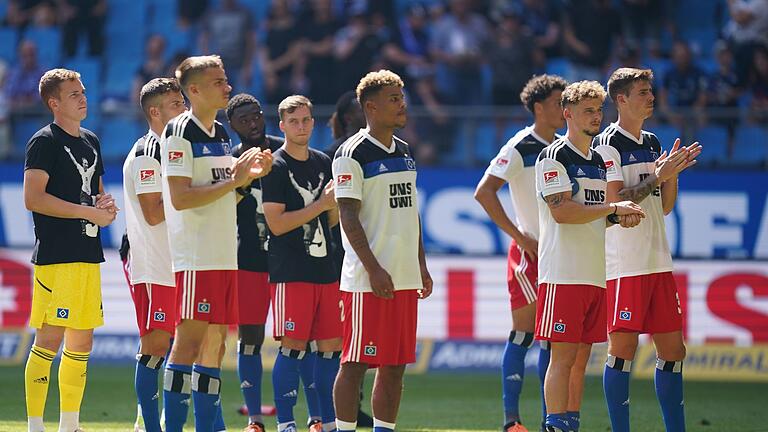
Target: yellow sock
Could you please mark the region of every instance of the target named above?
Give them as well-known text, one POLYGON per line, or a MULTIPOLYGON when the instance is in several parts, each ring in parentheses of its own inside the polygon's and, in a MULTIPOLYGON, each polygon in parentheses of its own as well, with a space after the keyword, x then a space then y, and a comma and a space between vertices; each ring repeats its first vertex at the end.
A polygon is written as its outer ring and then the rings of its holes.
POLYGON ((71 351, 64 349, 59 369, 60 412, 79 412, 86 383, 86 378, 87 364, 89 353, 77 352, 71 351))
POLYGON ((27 417, 42 417, 44 411, 50 379, 50 374, 51 364, 56 354, 55 352, 33 345, 29 355, 25 370, 25 392, 27 412, 27 417))

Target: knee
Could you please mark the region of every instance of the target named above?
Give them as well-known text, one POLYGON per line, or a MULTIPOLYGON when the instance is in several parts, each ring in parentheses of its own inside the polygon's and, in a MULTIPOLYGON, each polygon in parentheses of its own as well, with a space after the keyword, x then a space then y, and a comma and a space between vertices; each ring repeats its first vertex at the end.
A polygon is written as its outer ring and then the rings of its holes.
POLYGON ((608 352, 609 354, 622 359, 627 360, 632 360, 634 359, 637 347, 637 341, 623 341, 619 342, 611 341, 608 352))
POLYGON ((658 349, 657 354, 658 358, 669 361, 681 361, 685 359, 687 352, 685 345, 681 343, 675 346, 671 347, 665 347, 662 349, 658 349))

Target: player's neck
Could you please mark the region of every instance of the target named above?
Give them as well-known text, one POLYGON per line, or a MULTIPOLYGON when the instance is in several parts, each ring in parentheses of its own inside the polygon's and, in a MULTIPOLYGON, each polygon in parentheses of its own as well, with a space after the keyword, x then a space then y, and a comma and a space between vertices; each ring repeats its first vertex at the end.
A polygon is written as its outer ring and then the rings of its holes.
POLYGON ((150 126, 150 131, 157 135, 157 136, 161 138, 164 127, 160 122, 152 122, 148 125, 150 126))
POLYGON ((251 140, 241 139, 243 150, 258 147, 265 151, 269 147, 265 146, 266 142, 266 135, 263 134, 261 140, 251 140))
POLYGON ((54 115, 54 123, 58 126, 68 134, 74 137, 80 137, 80 128, 81 124, 80 121, 77 121, 54 115))
POLYGON ((569 141, 580 151, 586 156, 589 152, 592 140, 589 136, 583 133, 579 132, 574 132, 573 130, 569 129, 566 136, 569 141))
POLYGON ((309 157, 309 150, 308 145, 302 145, 294 143, 286 139, 284 146, 285 151, 294 159, 301 161, 306 161, 309 157))
POLYGON ((369 131, 369 135, 370 135, 377 140, 386 147, 390 147, 393 139, 394 130, 390 128, 381 127, 368 123, 369 131))
POLYGON ((538 136, 550 143, 554 141, 555 132, 556 130, 552 128, 546 126, 535 121, 533 130, 538 136))
POLYGON ((191 109, 192 115, 196 117, 209 132, 213 128, 216 116, 218 109, 210 109, 201 107, 197 107, 193 105, 191 109))
POLYGON ((636 139, 640 139, 642 132, 642 128, 644 121, 640 119, 633 118, 629 116, 623 116, 620 114, 617 122, 620 127, 628 132, 633 135, 636 139))

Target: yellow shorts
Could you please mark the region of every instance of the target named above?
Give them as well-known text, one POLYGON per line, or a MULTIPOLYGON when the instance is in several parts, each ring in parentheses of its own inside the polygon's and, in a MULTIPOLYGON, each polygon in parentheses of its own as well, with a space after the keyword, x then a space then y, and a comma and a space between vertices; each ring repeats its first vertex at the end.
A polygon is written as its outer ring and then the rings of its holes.
POLYGON ((34 265, 34 284, 30 323, 30 327, 39 328, 44 324, 75 329, 92 329, 103 325, 103 315, 100 273, 100 265, 92 263, 62 263, 64 264, 34 265))

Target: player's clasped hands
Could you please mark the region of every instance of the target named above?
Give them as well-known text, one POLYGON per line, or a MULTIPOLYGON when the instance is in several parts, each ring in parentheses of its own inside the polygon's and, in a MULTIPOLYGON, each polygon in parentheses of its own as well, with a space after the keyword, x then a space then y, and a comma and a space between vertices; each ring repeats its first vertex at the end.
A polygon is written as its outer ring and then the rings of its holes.
POLYGON ((379 266, 379 268, 369 274, 371 288, 374 295, 381 298, 390 299, 394 298, 394 285, 390 275, 383 267, 379 266))
POLYGON ((681 147, 681 140, 677 138, 668 154, 665 150, 656 161, 656 168, 655 173, 660 182, 663 182, 673 178, 681 172, 697 163, 696 158, 702 151, 702 146, 697 142, 690 145, 681 147))
POLYGON ((272 155, 270 150, 262 151, 258 146, 247 150, 233 163, 232 172, 232 177, 236 186, 244 186, 254 179, 265 176, 271 170, 272 162, 272 155))
POLYGON ((619 217, 620 225, 625 228, 630 228, 638 225, 645 216, 645 214, 641 206, 631 201, 621 201, 613 204, 616 206, 616 213, 619 217))
POLYGON ((88 221, 101 227, 105 227, 111 224, 115 220, 117 213, 120 209, 118 208, 114 199, 111 194, 97 194, 96 196, 94 208, 90 217, 87 218, 88 221))

